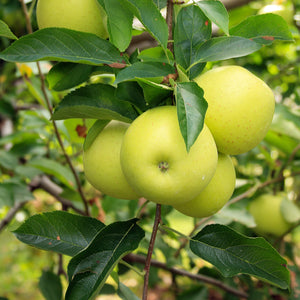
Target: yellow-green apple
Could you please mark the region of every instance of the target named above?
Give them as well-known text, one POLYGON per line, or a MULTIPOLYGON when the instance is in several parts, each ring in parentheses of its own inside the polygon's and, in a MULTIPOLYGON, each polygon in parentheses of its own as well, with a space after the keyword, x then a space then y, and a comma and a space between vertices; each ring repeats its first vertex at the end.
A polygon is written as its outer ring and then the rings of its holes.
POLYGON ((193 145, 188 152, 181 134, 177 114, 176 106, 163 106, 148 110, 135 119, 128 129, 124 137, 121 149, 121 164, 125 177, 135 191, 147 199, 156 203, 163 204, 173 205, 189 201, 195 197, 210 181, 216 169, 218 155, 214 139, 206 125, 193 145))
POLYGON ((50 27, 61 27, 95 34, 102 38, 106 39, 108 37, 107 26, 107 18, 103 9, 97 0, 38 0, 36 12, 39 29, 50 27))
POLYGON ((84 173, 87 179, 91 184, 93 186, 104 194, 117 198, 130 200, 139 198, 139 195, 133 191, 125 178, 120 165, 120 151, 123 138, 129 124, 116 121, 111 121, 98 135, 93 142, 91 146, 84 151, 83 158, 84 173))
POLYGON ((290 3, 283 3, 281 4, 277 3, 274 3, 266 5, 265 6, 261 8, 258 12, 258 14, 262 14, 271 13, 276 14, 282 17, 288 24, 292 24, 293 23, 294 15, 294 9, 292 4, 290 3))
POLYGON ((284 218, 281 211, 281 204, 284 198, 284 195, 280 194, 275 195, 271 194, 264 194, 252 200, 249 204, 248 209, 255 221, 256 225, 254 229, 258 234, 262 235, 266 235, 270 234, 276 236, 280 236, 290 229, 291 223, 287 222, 284 218))
POLYGON ((248 151, 259 144, 266 134, 272 121, 275 105, 275 100, 272 90, 259 78, 243 67, 230 65, 232 66, 224 66, 215 68, 195 78, 195 82, 204 90, 204 96, 208 103, 208 107, 205 120, 206 123, 214 137, 219 151, 226 154, 233 155, 240 154, 248 151))
POLYGON ((215 173, 208 185, 200 192, 197 197, 190 201, 186 203, 181 204, 174 206, 175 209, 188 216, 199 218, 211 216, 221 209, 231 197, 235 187, 236 177, 235 169, 232 161, 230 156, 223 154, 219 153, 218 160, 217 168, 215 173))

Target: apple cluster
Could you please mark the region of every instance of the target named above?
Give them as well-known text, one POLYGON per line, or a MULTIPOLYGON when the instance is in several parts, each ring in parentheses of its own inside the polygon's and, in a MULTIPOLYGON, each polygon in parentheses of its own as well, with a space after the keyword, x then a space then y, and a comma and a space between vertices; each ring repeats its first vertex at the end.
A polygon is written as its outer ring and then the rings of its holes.
POLYGON ((204 96, 208 104, 204 127, 188 153, 179 127, 176 106, 162 106, 150 109, 143 113, 129 125, 118 121, 111 121, 99 134, 92 144, 84 153, 84 169, 87 180, 96 188, 105 194, 122 199, 134 199, 142 197, 156 203, 169 205, 186 215, 194 217, 204 217, 212 215, 222 208, 232 195, 235 187, 236 174, 231 156, 244 153, 255 147, 264 137, 271 123, 274 112, 275 104, 274 96, 271 90, 263 81, 247 70, 238 66, 226 66, 213 69, 199 76, 195 81, 204 91, 204 96))

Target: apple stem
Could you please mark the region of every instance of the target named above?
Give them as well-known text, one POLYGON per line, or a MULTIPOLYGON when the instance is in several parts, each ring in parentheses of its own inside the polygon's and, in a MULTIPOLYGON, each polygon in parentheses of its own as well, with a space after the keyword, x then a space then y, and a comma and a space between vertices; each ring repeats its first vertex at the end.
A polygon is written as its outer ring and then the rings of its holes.
POLYGON ((147 300, 149 281, 150 267, 151 263, 151 259, 154 248, 154 246, 158 229, 159 225, 161 221, 161 205, 157 203, 156 207, 156 211, 154 223, 150 241, 147 255, 144 270, 145 273, 144 278, 143 295, 142 300, 147 300))

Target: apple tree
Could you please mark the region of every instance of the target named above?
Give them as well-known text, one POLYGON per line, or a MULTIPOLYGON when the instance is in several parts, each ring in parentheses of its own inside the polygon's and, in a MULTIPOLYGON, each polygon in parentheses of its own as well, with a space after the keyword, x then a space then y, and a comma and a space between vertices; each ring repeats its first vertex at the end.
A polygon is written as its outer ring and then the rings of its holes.
POLYGON ((1 117, 0 186, 1 230, 8 228, 19 241, 35 248, 57 254, 58 261, 40 276, 39 287, 45 299, 100 299, 108 290, 122 299, 147 299, 153 292, 161 299, 264 299, 270 295, 294 299, 299 297, 298 247, 294 246, 299 240, 300 211, 298 207, 300 134, 297 44, 299 32, 294 23, 275 12, 261 12, 258 3, 229 9, 227 1, 209 0, 196 1, 158 0, 77 0, 71 5, 66 1, 48 0, 28 1, 20 0, 26 32, 16 32, 4 13, 0 22, 1 47, 0 64, 4 74, 0 76, 1 117), (40 189, 53 197, 50 207, 31 205, 40 189), (26 220, 20 223, 14 218, 19 211, 25 212, 26 220), (138 282, 133 289, 128 285, 128 277, 138 282))

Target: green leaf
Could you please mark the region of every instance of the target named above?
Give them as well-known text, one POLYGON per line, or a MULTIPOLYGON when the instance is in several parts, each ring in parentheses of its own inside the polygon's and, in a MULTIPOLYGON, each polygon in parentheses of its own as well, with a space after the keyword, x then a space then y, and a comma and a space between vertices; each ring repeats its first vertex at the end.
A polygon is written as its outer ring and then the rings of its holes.
POLYGON ((22 242, 40 249, 57 252, 69 256, 74 256, 84 249, 105 226, 104 224, 97 220, 98 219, 73 214, 62 211, 55 211, 53 212, 47 212, 32 216, 28 219, 17 229, 13 232, 18 239, 22 242))
POLYGON ((19 162, 18 157, 12 154, 11 153, 4 150, 0 150, 0 166, 1 166, 7 169, 12 170, 13 170, 18 166, 19 162))
POLYGON ((261 45, 249 39, 241 37, 231 36, 226 36, 220 37, 213 38, 207 41, 200 46, 196 51, 194 60, 192 66, 200 62, 217 61, 225 60, 231 58, 240 57, 245 56, 254 52, 260 49, 261 45))
POLYGON ((34 199, 34 197, 30 192, 28 189, 27 185, 24 184, 20 182, 12 181, 8 181, 4 182, 0 182, 0 208, 4 206, 8 206, 11 207, 16 203, 25 201, 29 201, 34 199))
POLYGON ((65 61, 81 63, 94 65, 119 63, 124 64, 124 60, 116 47, 107 41, 100 38, 93 34, 70 30, 63 28, 46 28, 22 37, 0 53, 0 59, 12 62, 26 62, 46 60, 65 61))
MULTIPOLYGON (((197 59, 195 50, 211 37, 211 24, 207 18, 198 6, 188 6, 188 7, 181 9, 178 15, 174 31, 174 48, 176 60, 176 63, 180 65, 185 69, 189 68, 192 63, 197 59)), ((194 66, 189 72, 189 77, 192 78, 196 77, 202 70, 206 64, 201 63, 200 66, 194 66)))
POLYGON ((129 45, 131 40, 132 32, 133 13, 127 7, 123 5, 123 0, 104 0, 105 6, 105 10, 108 18, 107 25, 110 38, 110 42, 114 44, 120 51, 125 51, 129 45))
POLYGON ((213 22, 222 30, 228 35, 229 33, 229 18, 228 13, 225 7, 221 1, 213 0, 214 1, 209 0, 211 1, 201 1, 197 2, 197 4, 208 18, 213 22))
POLYGON ((1 36, 11 39, 18 39, 11 31, 7 24, 1 20, 0 21, 0 36, 1 36))
POLYGON ((165 20, 161 14, 158 8, 154 3, 153 0, 124 0, 124 5, 126 3, 133 13, 140 21, 154 38, 158 41, 161 46, 165 49, 167 48, 168 38, 168 27, 165 20))
POLYGON ((135 295, 131 290, 131 289, 127 287, 127 286, 120 282, 119 281, 118 290, 117 292, 119 297, 124 300, 140 300, 140 298, 135 295))
POLYGON ((288 270, 286 266, 286 262, 268 242, 262 238, 251 238, 244 236, 224 225, 215 224, 207 226, 191 239, 190 246, 193 253, 214 265, 225 277, 234 276, 238 274, 247 274, 258 278, 283 289, 289 288, 290 279, 288 270))
POLYGON ((50 89, 57 91, 63 91, 74 87, 88 80, 93 70, 93 66, 89 65, 72 63, 58 63, 51 68, 46 78, 50 89))
POLYGON ((175 94, 176 100, 177 112, 181 133, 184 139, 186 146, 188 152, 196 140, 202 129, 204 125, 204 121, 206 112, 208 105, 206 101, 203 96, 204 92, 195 82, 184 82, 176 84, 175 94))
POLYGON ((66 95, 55 110, 53 115, 53 119, 58 120, 72 118, 83 118, 102 119, 111 120, 113 119, 129 123, 137 117, 138 115, 130 103, 123 101, 116 97, 116 90, 113 86, 102 84, 93 84, 78 89, 66 95))
POLYGON ((167 6, 167 0, 154 0, 154 2, 157 6, 159 10, 160 10, 165 7, 167 6))
POLYGON ((39 284, 39 288, 41 292, 46 300, 58 300, 62 299, 62 286, 61 281, 59 276, 49 271, 43 271, 41 278, 40 276, 39 284))
POLYGON ((284 198, 281 203, 280 205, 280 209, 283 216, 286 221, 290 223, 295 223, 299 221, 300 219, 300 209, 296 204, 296 203, 285 198, 284 198))
POLYGON ((105 227, 94 239, 88 247, 76 256, 72 258, 68 266, 68 274, 70 283, 66 293, 65 300, 76 299, 93 299, 99 292, 114 267, 122 257, 136 249, 143 238, 145 233, 136 223, 138 219, 132 219, 132 220, 121 222, 115 222, 105 227))
POLYGON ((144 62, 148 61, 149 62, 160 62, 164 63, 173 64, 174 63, 174 59, 173 55, 171 51, 167 49, 166 51, 161 47, 152 47, 154 48, 149 48, 141 51, 139 55, 138 56, 139 59, 144 62), (166 55, 167 52, 167 57, 166 55))
POLYGON ((174 67, 170 65, 165 63, 155 62, 137 62, 128 67, 127 67, 120 71, 116 77, 115 84, 117 84, 124 81, 133 80, 137 78, 156 78, 157 82, 161 82, 165 76, 175 73, 175 71, 174 67))
POLYGON ((73 188, 76 186, 76 182, 73 174, 69 168, 64 166, 60 163, 51 159, 43 158, 35 158, 28 163, 28 166, 34 167, 46 173, 46 174, 54 176, 69 188, 73 188))
POLYGON ((287 24, 282 17, 274 14, 263 14, 249 17, 238 25, 230 29, 230 34, 235 36, 239 36, 251 39, 257 43, 269 45, 276 40, 289 41, 293 41, 292 35, 287 24))
POLYGON ((90 129, 85 139, 84 146, 84 151, 87 151, 101 131, 103 130, 110 121, 111 120, 97 120, 90 129))

